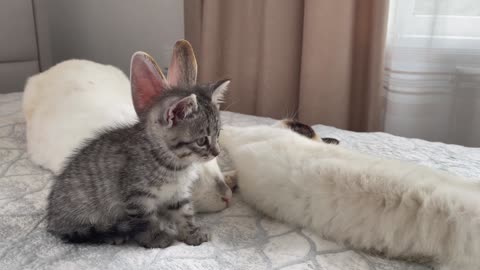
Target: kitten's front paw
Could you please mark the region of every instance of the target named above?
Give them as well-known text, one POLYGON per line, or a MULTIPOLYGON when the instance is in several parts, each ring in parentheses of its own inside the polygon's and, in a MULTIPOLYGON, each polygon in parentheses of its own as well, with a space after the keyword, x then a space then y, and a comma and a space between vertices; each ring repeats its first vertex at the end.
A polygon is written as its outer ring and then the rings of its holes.
POLYGON ((105 240, 106 243, 112 245, 120 245, 125 244, 128 240, 128 238, 126 237, 116 236, 105 240))
POLYGON ((141 245, 146 248, 165 248, 171 245, 175 240, 175 238, 171 235, 167 233, 163 232, 160 232, 154 236, 150 241, 146 242, 140 242, 141 245))
POLYGON ((197 228, 193 228, 186 236, 184 240, 184 242, 188 245, 198 246, 199 245, 209 240, 209 235, 206 231, 199 227, 195 227, 197 228))

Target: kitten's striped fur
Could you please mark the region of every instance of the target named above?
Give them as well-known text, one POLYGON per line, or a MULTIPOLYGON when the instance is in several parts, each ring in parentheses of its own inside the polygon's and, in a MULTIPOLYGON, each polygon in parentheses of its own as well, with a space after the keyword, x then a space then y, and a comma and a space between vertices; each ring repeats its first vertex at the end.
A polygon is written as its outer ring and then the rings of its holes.
POLYGON ((194 218, 194 211, 191 201, 191 185, 198 177, 193 163, 209 161, 219 154, 218 138, 220 129, 218 105, 214 101, 218 91, 224 92, 230 81, 220 81, 213 84, 188 86, 172 89, 158 81, 162 75, 151 68, 154 63, 152 59, 142 54, 133 57, 140 57, 138 65, 145 65, 138 69, 139 74, 132 81, 139 120, 136 124, 103 131, 95 138, 89 141, 72 156, 63 171, 56 179, 49 196, 48 213, 48 231, 70 242, 86 242, 119 244, 130 238, 146 248, 167 247, 176 239, 191 245, 197 245, 208 240, 208 234, 196 225, 194 218))

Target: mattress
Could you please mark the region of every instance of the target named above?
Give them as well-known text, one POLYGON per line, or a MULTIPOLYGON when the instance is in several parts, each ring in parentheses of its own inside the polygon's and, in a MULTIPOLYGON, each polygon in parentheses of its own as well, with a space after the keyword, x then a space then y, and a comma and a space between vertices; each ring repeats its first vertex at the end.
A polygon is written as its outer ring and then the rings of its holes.
MULTIPOLYGON (((179 242, 165 249, 146 249, 132 245, 115 246, 103 245, 76 245, 63 243, 46 232, 45 213, 46 201, 53 179, 51 174, 33 164, 28 158, 26 151, 25 126, 21 111, 21 93, 0 94, 0 269, 187 269, 320 269, 337 270, 341 269, 370 270, 429 269, 424 266, 386 259, 351 250, 329 241, 324 240, 307 230, 292 227, 275 221, 260 214, 243 202, 239 194, 235 194, 234 202, 231 207, 221 212, 198 216, 199 223, 208 228, 211 233, 211 241, 194 248, 179 242)), ((355 133, 317 124, 314 129, 321 135, 339 139, 344 146, 377 156, 413 161, 421 164, 473 178, 480 176, 480 150, 472 148, 398 137, 382 133, 355 133)), ((222 112, 223 123, 240 126, 245 126, 272 123, 273 119, 256 117, 227 112, 222 112)), ((223 157, 220 164, 227 170, 230 164, 223 157)))

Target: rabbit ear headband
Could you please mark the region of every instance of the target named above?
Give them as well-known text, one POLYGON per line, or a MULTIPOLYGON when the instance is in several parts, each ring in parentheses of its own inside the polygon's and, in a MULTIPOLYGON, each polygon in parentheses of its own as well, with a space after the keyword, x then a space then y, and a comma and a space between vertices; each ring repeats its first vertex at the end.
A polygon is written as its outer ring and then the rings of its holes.
POLYGON ((155 98, 161 94, 167 88, 176 86, 183 87, 195 85, 197 77, 197 64, 194 52, 190 43, 185 40, 180 40, 175 43, 171 61, 166 79, 160 68, 152 56, 144 52, 137 52, 132 56, 130 70, 130 79, 132 87, 132 94, 134 106, 137 114, 144 112, 151 105, 155 98))

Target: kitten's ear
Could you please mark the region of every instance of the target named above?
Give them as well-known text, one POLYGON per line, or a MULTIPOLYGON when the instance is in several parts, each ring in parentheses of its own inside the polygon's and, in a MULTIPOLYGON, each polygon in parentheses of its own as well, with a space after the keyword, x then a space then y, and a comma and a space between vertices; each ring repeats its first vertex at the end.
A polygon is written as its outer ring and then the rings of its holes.
POLYGON ((167 76, 169 84, 172 86, 184 87, 191 86, 195 84, 197 79, 197 64, 195 56, 193 49, 191 45, 188 41, 184 40, 178 40, 175 44, 171 61, 167 76))
POLYGON ((139 115, 147 110, 152 104, 156 97, 157 97, 168 87, 168 83, 156 62, 151 56, 144 52, 137 52, 131 57, 130 75, 133 103, 138 116, 139 115))
POLYGON ((230 79, 224 79, 216 82, 212 85, 211 90, 211 98, 213 103, 219 108, 222 103, 224 102, 225 94, 231 81, 230 79))
POLYGON ((169 127, 175 126, 178 122, 187 118, 191 113, 195 112, 198 108, 197 99, 195 94, 191 94, 191 95, 183 98, 177 101, 168 107, 165 114, 165 118, 166 126, 169 127))

